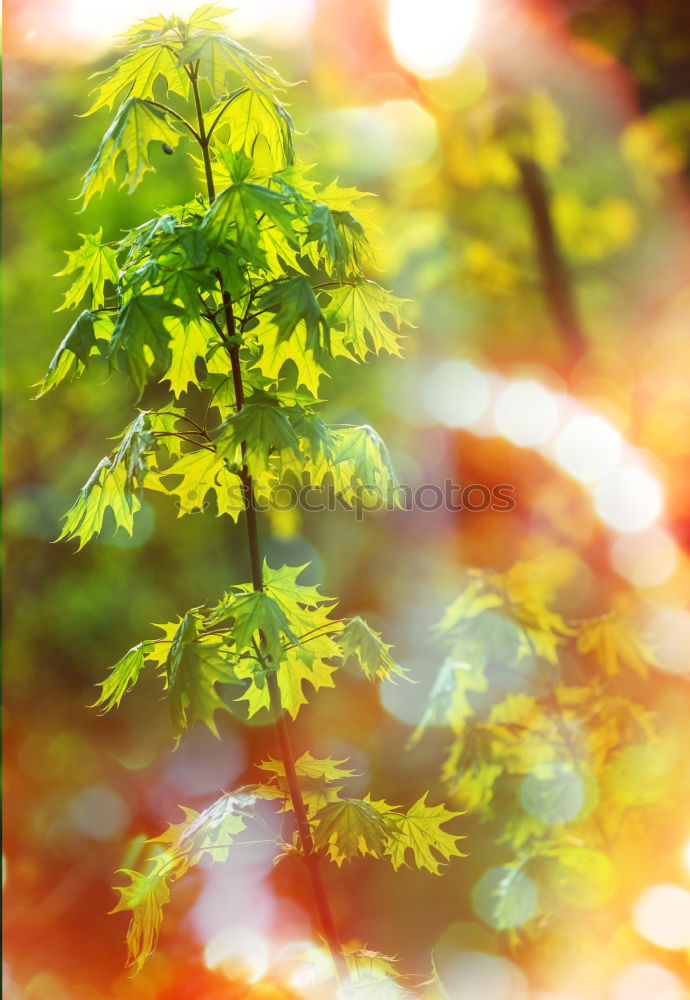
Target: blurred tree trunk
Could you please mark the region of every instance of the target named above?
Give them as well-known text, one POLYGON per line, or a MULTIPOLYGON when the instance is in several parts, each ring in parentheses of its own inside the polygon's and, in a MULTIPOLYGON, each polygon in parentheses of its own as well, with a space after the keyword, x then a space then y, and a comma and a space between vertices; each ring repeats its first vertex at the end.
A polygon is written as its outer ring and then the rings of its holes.
POLYGON ((534 160, 528 157, 519 157, 517 163, 521 180, 521 190, 530 213, 546 302, 555 324, 568 350, 571 364, 580 359, 587 349, 587 340, 577 309, 571 275, 565 263, 554 227, 547 184, 542 170, 534 160))

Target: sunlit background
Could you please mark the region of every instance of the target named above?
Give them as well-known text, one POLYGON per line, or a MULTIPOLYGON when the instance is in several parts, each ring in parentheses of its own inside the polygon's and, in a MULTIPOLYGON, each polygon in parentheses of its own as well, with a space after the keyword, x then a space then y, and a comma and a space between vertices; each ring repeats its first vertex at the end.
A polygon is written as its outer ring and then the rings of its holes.
MULTIPOLYGON (((690 151, 690 6, 665 0, 233 0, 229 32, 272 59, 286 77, 307 82, 289 93, 303 160, 380 196, 369 208, 379 241, 377 279, 415 302, 406 357, 336 374, 328 389, 332 419, 373 423, 388 442, 403 483, 513 484, 514 512, 394 512, 356 520, 342 511, 277 524, 266 544, 270 562, 311 563, 326 591, 382 628, 418 684, 371 691, 350 675, 299 716, 295 745, 353 762, 364 790, 394 802, 411 801, 438 776, 444 735, 438 732, 406 751, 444 654, 429 630, 461 589, 467 566, 504 571, 521 559, 563 564, 561 606, 570 620, 587 619, 627 601, 654 655, 651 675, 618 677, 616 693, 654 716, 655 732, 616 756, 609 776, 622 818, 589 850, 587 870, 557 888, 558 905, 547 926, 536 921, 541 903, 538 873, 519 872, 511 921, 496 925, 491 895, 514 854, 500 839, 501 811, 486 826, 470 815, 462 829, 469 857, 449 866, 443 879, 406 870, 396 875, 364 858, 326 877, 345 940, 396 956, 415 996, 443 1000, 437 986, 426 988, 432 951, 449 1000, 686 1000, 690 995, 690 775, 687 733, 690 705, 690 517, 689 163, 690 151), (550 291, 533 210, 539 196, 548 207, 566 292, 550 291)), ((120 231, 192 192, 193 178, 174 160, 129 197, 112 191, 77 218, 71 200, 108 120, 104 113, 84 120, 89 75, 113 61, 112 37, 162 7, 144 0, 13 0, 6 5, 6 108, 5 129, 7 354, 9 367, 8 583, 5 891, 10 901, 5 974, 8 1000, 178 1000, 323 997, 329 966, 316 938, 301 870, 289 860, 274 868, 272 843, 252 841, 175 892, 158 953, 135 979, 123 967, 124 916, 112 915, 111 871, 136 863, 145 837, 178 818, 178 804, 201 807, 223 789, 257 779, 252 765, 272 748, 272 730, 230 718, 219 742, 195 730, 173 754, 165 709, 152 685, 105 720, 88 710, 94 682, 149 625, 215 596, 247 573, 233 530, 212 518, 176 521, 169 510, 146 503, 134 539, 104 537, 76 557, 67 546, 52 546, 60 518, 133 403, 119 381, 84 380, 33 404, 28 397, 66 327, 57 272, 80 232, 120 231)), ((585 808, 586 788, 572 781, 551 824, 565 824, 585 808)), ((518 790, 523 813, 539 817, 537 768, 518 790)), ((406 995, 390 982, 370 998, 406 995)), ((180 0, 174 11, 187 15, 198 3, 180 0)))

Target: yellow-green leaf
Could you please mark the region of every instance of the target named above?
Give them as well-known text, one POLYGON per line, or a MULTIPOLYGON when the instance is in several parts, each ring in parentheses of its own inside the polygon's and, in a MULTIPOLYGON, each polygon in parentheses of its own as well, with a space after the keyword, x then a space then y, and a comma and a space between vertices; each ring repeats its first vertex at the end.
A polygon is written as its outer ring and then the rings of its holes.
POLYGON ((77 272, 82 271, 66 293, 60 310, 78 305, 86 293, 91 292, 90 309, 97 309, 104 305, 104 288, 106 280, 117 286, 119 273, 119 268, 115 251, 110 247, 101 243, 103 230, 101 226, 95 234, 89 235, 80 234, 83 244, 75 251, 67 251, 68 262, 55 276, 71 275, 77 272))
POLYGON ((119 186, 127 185, 130 192, 134 190, 147 171, 154 169, 150 161, 149 147, 151 142, 157 141, 172 148, 177 146, 180 136, 178 131, 170 122, 165 112, 146 101, 138 98, 128 98, 121 106, 116 116, 103 137, 94 160, 86 174, 80 195, 85 208, 94 194, 103 192, 109 181, 117 182, 117 164, 122 156, 125 166, 124 176, 119 186))
POLYGON ((443 805, 430 806, 426 804, 427 792, 403 815, 395 810, 385 814, 390 834, 390 839, 385 850, 395 870, 407 864, 407 854, 411 851, 414 862, 418 868, 427 870, 434 874, 440 874, 440 861, 449 861, 452 857, 465 856, 457 848, 458 837, 452 835, 441 829, 444 824, 460 815, 460 813, 450 811, 443 805))

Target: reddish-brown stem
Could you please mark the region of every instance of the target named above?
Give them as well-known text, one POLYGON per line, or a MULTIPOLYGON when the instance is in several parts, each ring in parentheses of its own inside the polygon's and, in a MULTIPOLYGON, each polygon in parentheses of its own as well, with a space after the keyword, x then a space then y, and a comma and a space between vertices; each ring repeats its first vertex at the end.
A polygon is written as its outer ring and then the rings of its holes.
MULTIPOLYGON (((314 903, 323 935, 332 957, 337 979, 347 979, 347 968, 341 944, 320 870, 320 859, 315 850, 306 808, 300 789, 294 754, 286 721, 276 672, 269 671, 266 678, 274 724, 301 847, 301 854, 308 876, 314 903)), ((239 473, 243 488, 247 539, 253 587, 255 591, 263 591, 263 576, 256 509, 252 478, 244 461, 239 473)), ((245 400, 237 331, 231 297, 220 281, 225 325, 224 342, 230 359, 236 408, 239 413, 245 400)), ((209 138, 205 130, 202 107, 196 74, 191 79, 199 125, 199 142, 203 157, 209 200, 213 203, 215 192, 209 148, 209 138)), ((266 664, 266 658, 257 650, 262 662, 266 664)), ((245 449, 243 444, 242 455, 244 460, 245 449)))

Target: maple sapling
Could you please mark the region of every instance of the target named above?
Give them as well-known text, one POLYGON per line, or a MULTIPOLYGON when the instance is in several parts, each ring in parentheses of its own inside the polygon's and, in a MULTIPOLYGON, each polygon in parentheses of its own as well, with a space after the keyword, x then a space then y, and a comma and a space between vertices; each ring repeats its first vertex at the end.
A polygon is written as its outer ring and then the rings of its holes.
POLYGON ((352 504, 362 489, 387 494, 395 488, 395 475, 383 442, 370 426, 328 425, 319 414, 320 383, 334 357, 361 362, 383 351, 398 354, 406 303, 364 275, 371 253, 364 226, 354 213, 363 195, 356 190, 318 183, 295 156, 292 119, 281 100, 286 84, 270 65, 224 34, 218 19, 225 12, 207 3, 186 19, 160 16, 143 21, 125 33, 126 54, 100 77, 89 113, 117 108, 82 184, 83 205, 113 181, 131 192, 151 169, 151 147, 193 158, 204 186, 115 240, 103 242, 103 229, 85 237, 61 274, 77 275, 62 307, 89 302, 65 336, 39 386, 38 396, 87 369, 97 355, 130 377, 140 401, 153 380, 170 385, 167 405, 137 410, 112 453, 100 461, 65 518, 61 536, 85 544, 101 531, 108 510, 117 527, 131 534, 144 489, 176 498, 180 516, 207 506, 213 493, 217 514, 244 521, 251 581, 230 587, 214 604, 193 608, 129 650, 102 681, 96 704, 104 711, 115 708, 146 668, 159 676, 168 697, 175 741, 197 721, 217 735, 216 714, 244 701, 249 717, 265 709, 273 716, 281 758, 260 763, 261 781, 222 796, 202 811, 185 809, 185 818, 154 840, 155 848, 140 870, 126 870, 116 910, 132 911, 128 935, 129 961, 139 968, 154 948, 172 884, 203 858, 221 862, 266 806, 294 816, 295 837, 289 845, 276 836, 276 851, 299 854, 308 874, 318 925, 340 979, 385 976, 390 963, 361 965, 356 952, 342 948, 320 868, 324 858, 338 864, 360 855, 387 858, 396 870, 409 862, 436 874, 442 862, 459 855, 457 839, 442 827, 457 814, 422 797, 408 809, 342 793, 352 773, 339 761, 292 753, 288 723, 309 699, 304 687, 331 688, 337 665, 352 662, 371 680, 405 676, 386 643, 361 617, 338 618, 335 601, 299 581, 303 567, 271 567, 261 555, 256 508, 281 481, 330 485, 352 504))

